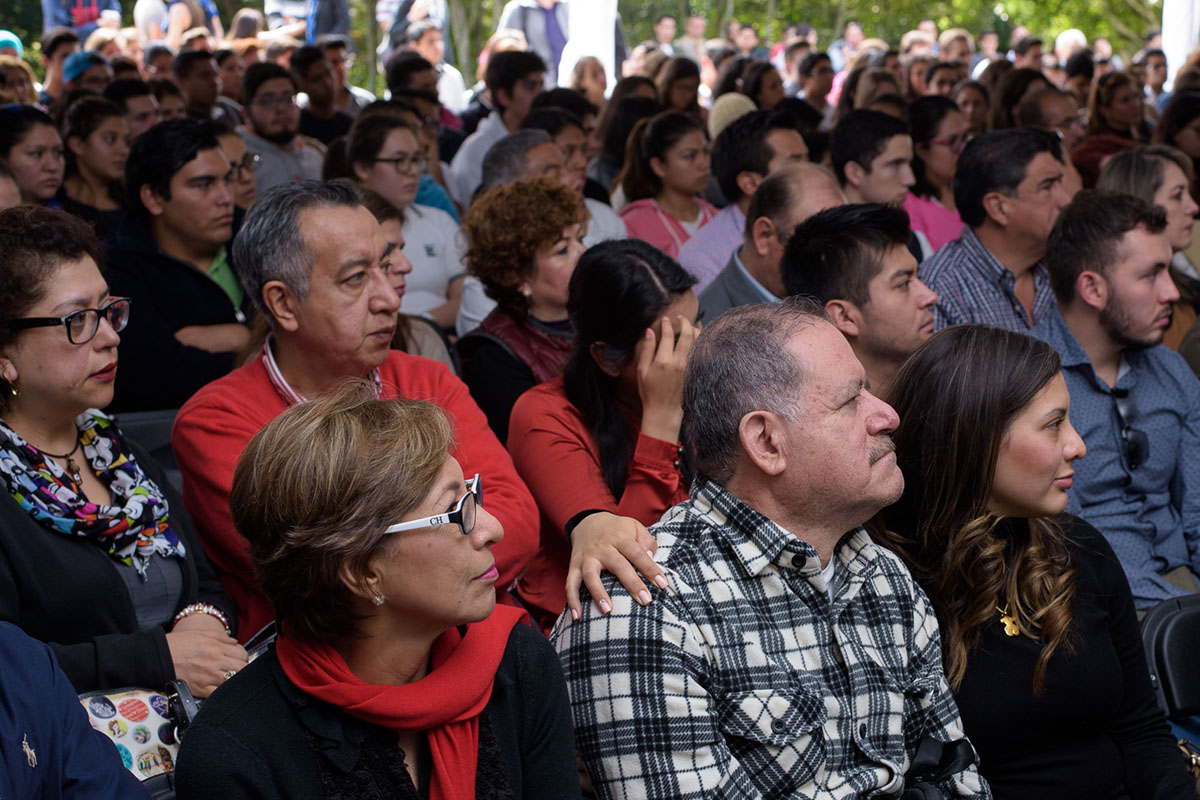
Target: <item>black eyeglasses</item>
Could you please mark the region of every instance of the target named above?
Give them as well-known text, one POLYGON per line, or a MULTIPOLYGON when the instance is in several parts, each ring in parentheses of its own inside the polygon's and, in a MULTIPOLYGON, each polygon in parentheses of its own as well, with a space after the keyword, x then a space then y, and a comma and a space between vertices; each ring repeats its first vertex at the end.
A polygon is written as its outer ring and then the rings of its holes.
POLYGON ((126 326, 129 318, 131 299, 118 296, 99 308, 80 309, 62 317, 39 317, 14 319, 5 324, 11 329, 18 330, 42 327, 62 326, 66 328, 68 340, 74 345, 82 345, 91 341, 98 331, 101 318, 106 318, 114 331, 120 333, 126 326))
POLYGON ((248 151, 238 163, 231 164, 231 170, 235 180, 242 180, 244 173, 248 171, 253 176, 262 159, 262 155, 256 152, 252 152, 248 151))
POLYGON ((439 526, 450 523, 458 524, 463 534, 467 535, 473 530, 477 516, 477 508, 482 505, 482 489, 480 475, 476 474, 471 480, 466 482, 468 491, 457 503, 454 509, 447 513, 396 524, 388 527, 384 532, 388 534, 439 526))
POLYGON ((1125 461, 1130 471, 1135 471, 1148 460, 1150 446, 1149 439, 1145 432, 1133 428, 1130 423, 1137 415, 1136 405, 1125 389, 1112 389, 1114 404, 1120 427, 1120 434, 1123 445, 1125 461))

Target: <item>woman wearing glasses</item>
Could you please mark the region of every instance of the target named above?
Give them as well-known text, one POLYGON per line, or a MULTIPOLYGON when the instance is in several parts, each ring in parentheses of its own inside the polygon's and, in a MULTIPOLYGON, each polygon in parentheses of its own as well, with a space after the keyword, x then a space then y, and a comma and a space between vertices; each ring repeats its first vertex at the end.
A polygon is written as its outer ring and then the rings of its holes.
POLYGON ((426 316, 445 329, 452 329, 458 312, 465 273, 458 254, 457 237, 459 226, 445 211, 414 202, 425 165, 424 151, 419 141, 418 132, 410 120, 397 111, 382 111, 360 114, 346 138, 346 156, 352 176, 362 186, 379 194, 403 212, 405 220, 403 234, 405 242, 404 253, 412 263, 414 269, 408 278, 401 309, 404 314, 426 316))
POLYGON ((962 230, 963 223, 956 209, 953 184, 958 158, 967 143, 968 137, 966 118, 952 99, 937 95, 929 95, 913 102, 906 110, 905 115, 911 128, 914 155, 911 166, 916 181, 905 198, 903 208, 908 213, 913 230, 925 235, 934 253, 948 242, 958 237, 962 230))
POLYGON ((939 621, 947 676, 961 712, 965 731, 978 752, 981 771, 997 800, 1055 798, 1192 798, 1195 789, 1153 696, 1129 584, 1112 549, 1100 533, 1079 518, 1064 514, 1077 460, 1086 454, 1085 444, 1069 422, 1070 397, 1053 347, 1020 333, 966 324, 939 332, 908 360, 890 384, 887 398, 901 418, 893 439, 907 489, 901 500, 881 514, 886 536, 905 559, 932 602, 939 621))
POLYGON ((0 499, 0 617, 50 645, 78 692, 127 686, 162 688, 171 678, 184 678, 196 695, 205 696, 246 662, 246 654, 233 638, 233 608, 208 567, 179 496, 146 453, 122 436, 113 419, 98 411, 112 400, 120 331, 129 317, 129 301, 111 296, 97 266, 98 245, 86 224, 64 213, 26 205, 0 212, 0 251, 6 255, 0 274, 0 475, 6 492, 0 499))
POLYGON ((545 638, 523 623, 524 611, 495 604, 496 563, 491 549, 504 535, 498 520, 486 511, 485 477, 467 475, 449 453, 453 436, 445 413, 427 401, 375 399, 374 386, 362 381, 285 411, 254 436, 239 459, 229 500, 233 521, 248 540, 256 571, 279 619, 280 635, 275 645, 207 703, 184 739, 178 762, 178 798, 465 798, 579 798, 580 789, 565 685, 557 657, 545 638))

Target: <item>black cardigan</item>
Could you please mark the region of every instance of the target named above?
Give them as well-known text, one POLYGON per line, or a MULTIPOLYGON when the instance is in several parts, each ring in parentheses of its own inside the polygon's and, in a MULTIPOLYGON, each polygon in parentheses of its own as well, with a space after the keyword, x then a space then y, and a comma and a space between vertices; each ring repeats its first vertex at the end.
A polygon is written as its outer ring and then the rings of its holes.
MULTIPOLYGON (((323 800, 347 795, 324 788, 362 776, 368 781, 382 774, 388 791, 371 797, 414 797, 417 791, 403 768, 394 733, 359 720, 299 690, 285 675, 272 648, 212 694, 183 738, 177 764, 176 783, 179 800, 220 797, 224 800, 323 800)), ((489 760, 515 798, 543 799, 580 798, 580 787, 566 686, 557 656, 544 636, 526 625, 515 626, 497 671, 491 698, 481 716, 480 776, 489 760), (499 766, 483 752, 485 730, 490 728, 499 751, 499 766)))
POLYGON ((1070 653, 1061 644, 1047 666, 1044 694, 1032 694, 1032 671, 1041 646, 1027 636, 1006 637, 998 615, 984 627, 979 647, 970 653, 965 679, 956 695, 966 733, 978 752, 980 773, 987 779, 997 800, 1100 800, 1123 797, 1159 800, 1193 798, 1195 789, 1153 695, 1129 585, 1113 551, 1101 534, 1082 520, 1064 515, 1063 521, 1076 571, 1070 653))
MULTIPOLYGON (((0 619, 16 624, 28 635, 49 644, 64 671, 79 693, 130 686, 160 689, 176 676, 165 636, 171 624, 139 630, 132 600, 116 562, 92 541, 51 530, 33 519, 6 491, 0 499, 0 619)), ((164 494, 169 505, 169 524, 187 551, 181 566, 182 586, 180 600, 171 617, 188 604, 202 600, 220 608, 235 626, 235 610, 210 568, 180 496, 145 450, 127 440, 131 455, 164 494)))

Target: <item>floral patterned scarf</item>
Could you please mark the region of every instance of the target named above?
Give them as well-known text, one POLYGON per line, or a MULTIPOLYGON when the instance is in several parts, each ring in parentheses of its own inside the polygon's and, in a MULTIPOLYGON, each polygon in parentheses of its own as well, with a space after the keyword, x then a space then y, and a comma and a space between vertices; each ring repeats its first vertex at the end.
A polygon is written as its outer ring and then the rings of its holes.
POLYGON ((65 535, 89 538, 120 563, 133 566, 144 579, 146 566, 153 554, 185 558, 186 550, 169 525, 169 507, 161 491, 130 455, 112 418, 93 408, 76 418, 83 456, 112 495, 114 505, 97 504, 78 494, 66 472, 55 462, 27 443, 0 420, 0 473, 12 498, 39 523, 65 535))

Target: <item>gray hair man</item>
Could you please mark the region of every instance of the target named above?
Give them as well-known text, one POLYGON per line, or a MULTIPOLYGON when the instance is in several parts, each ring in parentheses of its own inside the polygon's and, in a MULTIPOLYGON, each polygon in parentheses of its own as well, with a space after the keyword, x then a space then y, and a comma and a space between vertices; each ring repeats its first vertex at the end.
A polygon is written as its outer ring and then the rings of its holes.
POLYGON ((185 480, 185 497, 215 571, 235 603, 247 637, 274 618, 273 609, 255 578, 244 538, 233 528, 228 499, 237 458, 253 435, 291 405, 323 393, 349 379, 370 379, 381 399, 400 397, 427 399, 445 410, 457 433, 453 455, 466 473, 487 475, 490 511, 501 521, 507 535, 493 550, 500 574, 497 586, 507 586, 524 568, 538 547, 538 512, 532 498, 465 386, 440 363, 390 349, 400 302, 388 278, 394 251, 356 189, 340 182, 301 181, 274 187, 253 206, 233 244, 239 277, 272 331, 263 347, 247 364, 203 388, 179 411, 171 442, 185 480))
POLYGON ((889 435, 899 422, 892 408, 866 391, 864 371, 844 337, 811 301, 791 300, 735 308, 705 329, 696 342, 686 371, 683 404, 698 473, 689 499, 669 511, 653 531, 670 586, 644 607, 606 576, 613 603, 607 616, 586 603, 578 621, 563 615, 552 637, 565 669, 577 736, 585 766, 600 797, 757 796, 812 796, 839 785, 838 797, 897 794, 916 778, 905 774, 923 741, 956 765, 926 779, 946 797, 989 798, 942 671, 937 621, 927 599, 896 555, 876 545, 860 524, 900 497, 904 485, 889 435))

